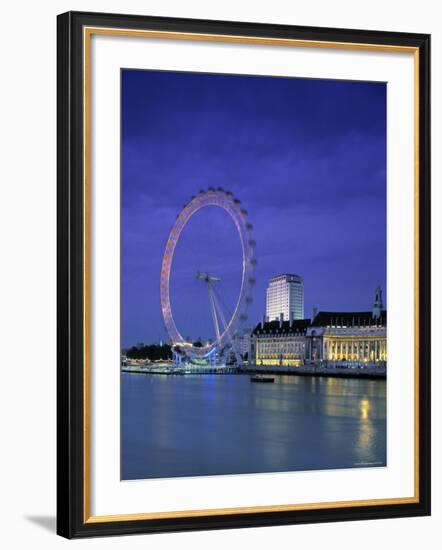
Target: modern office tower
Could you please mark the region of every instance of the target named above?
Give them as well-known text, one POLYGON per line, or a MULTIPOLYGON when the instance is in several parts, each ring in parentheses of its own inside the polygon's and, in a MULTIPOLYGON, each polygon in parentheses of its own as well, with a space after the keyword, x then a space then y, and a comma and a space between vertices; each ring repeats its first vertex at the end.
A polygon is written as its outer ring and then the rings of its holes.
POLYGON ((266 311, 266 316, 269 321, 278 320, 283 316, 283 320, 296 320, 304 318, 304 282, 301 276, 290 274, 283 274, 271 278, 267 288, 266 311))

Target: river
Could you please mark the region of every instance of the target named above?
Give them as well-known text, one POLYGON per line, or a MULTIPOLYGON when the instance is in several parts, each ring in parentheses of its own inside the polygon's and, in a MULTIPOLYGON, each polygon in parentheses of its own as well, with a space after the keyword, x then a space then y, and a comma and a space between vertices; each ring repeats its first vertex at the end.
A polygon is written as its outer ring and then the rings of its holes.
POLYGON ((215 475, 386 466, 386 380, 301 376, 276 376, 273 384, 251 383, 249 375, 198 375, 172 376, 123 373, 122 378, 121 407, 122 413, 121 434, 122 479, 167 478, 181 476, 215 475))

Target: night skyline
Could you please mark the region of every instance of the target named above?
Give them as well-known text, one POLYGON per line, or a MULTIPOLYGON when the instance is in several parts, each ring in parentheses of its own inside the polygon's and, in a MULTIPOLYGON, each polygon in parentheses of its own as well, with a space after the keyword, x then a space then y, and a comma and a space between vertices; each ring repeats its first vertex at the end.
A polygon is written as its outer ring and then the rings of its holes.
MULTIPOLYGON (((160 310, 159 281, 162 255, 168 234, 182 206, 202 189, 222 186, 241 200, 254 227, 257 260, 254 302, 249 311, 249 325, 257 324, 265 311, 265 290, 271 277, 280 273, 297 273, 305 279, 305 317, 310 317, 313 306, 323 310, 367 310, 371 308, 375 285, 382 285, 386 306, 386 84, 378 83, 148 71, 122 70, 122 346, 129 346, 139 341, 152 342, 167 339, 160 310)), ((197 270, 213 272, 221 277, 227 309, 231 306, 235 292, 239 289, 240 243, 235 228, 226 213, 213 206, 196 213, 184 230, 174 258, 172 281, 172 301, 176 323, 184 336, 207 337, 207 324, 211 325, 205 288, 194 278, 197 270)))

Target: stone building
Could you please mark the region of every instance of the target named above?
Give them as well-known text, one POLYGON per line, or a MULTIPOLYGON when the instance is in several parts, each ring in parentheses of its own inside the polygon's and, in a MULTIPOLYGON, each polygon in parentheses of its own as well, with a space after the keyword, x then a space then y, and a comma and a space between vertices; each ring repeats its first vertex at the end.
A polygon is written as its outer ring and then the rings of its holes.
POLYGON ((387 361, 387 313, 383 306, 381 289, 377 286, 372 311, 344 312, 316 311, 312 320, 308 319, 284 321, 283 314, 277 321, 268 321, 264 319, 256 326, 251 335, 250 352, 250 362, 257 365, 282 366, 319 365, 324 366, 385 366, 387 361))
POLYGON ((282 314, 280 320, 272 321, 263 321, 254 328, 251 337, 251 362, 257 365, 292 366, 301 366, 305 361, 307 343, 306 336, 307 329, 310 325, 310 319, 284 321, 282 314))
POLYGON ((385 363, 387 359, 386 310, 381 310, 379 317, 373 317, 372 312, 319 312, 308 328, 306 335, 307 341, 305 363, 327 362, 340 363, 385 363))

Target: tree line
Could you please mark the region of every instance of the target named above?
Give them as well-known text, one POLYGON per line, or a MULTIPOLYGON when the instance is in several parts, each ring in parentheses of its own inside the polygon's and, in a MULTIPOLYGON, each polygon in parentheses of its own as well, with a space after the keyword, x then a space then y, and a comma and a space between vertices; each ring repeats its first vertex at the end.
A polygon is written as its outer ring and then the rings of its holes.
POLYGON ((151 344, 153 345, 147 345, 133 346, 125 351, 127 357, 133 359, 148 359, 152 361, 159 360, 168 360, 172 358, 171 346, 167 344, 161 345, 151 344))

